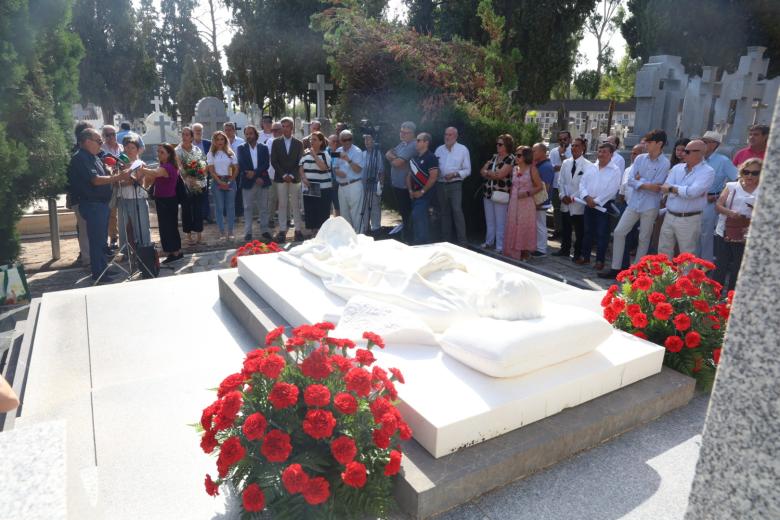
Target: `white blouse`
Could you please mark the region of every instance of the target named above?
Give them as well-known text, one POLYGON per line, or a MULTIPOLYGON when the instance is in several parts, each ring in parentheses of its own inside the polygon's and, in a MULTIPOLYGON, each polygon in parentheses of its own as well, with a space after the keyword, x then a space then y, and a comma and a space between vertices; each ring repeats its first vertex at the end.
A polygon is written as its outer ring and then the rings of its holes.
POLYGON ((228 156, 223 150, 218 150, 216 156, 210 151, 207 155, 207 164, 215 166, 215 171, 218 176, 223 177, 229 176, 229 166, 232 164, 237 165, 237 158, 235 152, 232 156, 228 156))
MULTIPOLYGON (((758 187, 751 193, 744 190, 740 182, 736 181, 727 183, 724 187, 728 189, 728 194, 724 206, 729 209, 747 217, 752 217, 752 208, 747 204, 754 205, 759 193, 760 188, 758 187)), ((726 215, 719 214, 718 221, 715 232, 716 235, 723 237, 725 230, 726 215)))

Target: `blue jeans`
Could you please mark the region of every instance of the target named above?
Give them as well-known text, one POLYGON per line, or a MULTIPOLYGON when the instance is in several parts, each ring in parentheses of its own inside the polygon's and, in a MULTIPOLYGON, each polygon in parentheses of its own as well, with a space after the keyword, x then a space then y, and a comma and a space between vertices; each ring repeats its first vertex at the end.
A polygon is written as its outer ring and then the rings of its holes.
POLYGON ((108 202, 93 202, 81 201, 79 205, 79 210, 82 216, 87 221, 87 234, 89 243, 90 265, 93 279, 97 279, 107 266, 107 260, 105 254, 105 249, 108 232, 108 222, 110 211, 108 202))
POLYGON ((233 231, 235 222, 235 211, 236 187, 229 190, 218 189, 215 182, 212 189, 212 193, 214 197, 216 209, 216 219, 220 234, 225 234, 225 227, 227 227, 227 235, 233 235, 233 231), (227 214, 227 226, 225 224, 223 212, 227 214))
POLYGON ((582 257, 589 262, 594 241, 596 242, 596 262, 604 262, 609 239, 609 229, 610 217, 608 213, 604 213, 586 206, 584 216, 584 233, 582 251, 582 257))
POLYGON ((411 199, 411 217, 413 232, 413 240, 415 245, 424 244, 428 243, 430 239, 429 224, 429 211, 433 189, 419 198, 411 199))

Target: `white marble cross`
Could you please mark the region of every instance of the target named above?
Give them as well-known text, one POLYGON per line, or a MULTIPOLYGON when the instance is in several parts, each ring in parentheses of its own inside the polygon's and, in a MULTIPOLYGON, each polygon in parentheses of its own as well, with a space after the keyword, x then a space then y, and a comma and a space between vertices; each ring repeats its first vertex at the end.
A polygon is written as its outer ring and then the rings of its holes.
POLYGON ((233 113, 233 99, 235 92, 229 86, 224 88, 224 93, 226 101, 227 109, 228 114, 233 113))
POLYGON ((172 127, 173 126, 171 122, 165 119, 165 114, 160 113, 158 120, 154 122, 154 125, 160 127, 160 142, 166 142, 165 127, 169 125, 172 127))
POLYGON ((325 82, 325 74, 317 74, 316 79, 317 77, 316 83, 308 83, 308 90, 316 90, 317 96, 316 112, 318 118, 326 118, 325 107, 325 91, 333 91, 333 85, 325 82))
POLYGON ((152 103, 155 107, 154 111, 159 113, 162 102, 162 101, 159 96, 155 96, 151 101, 150 99, 150 103, 152 103))

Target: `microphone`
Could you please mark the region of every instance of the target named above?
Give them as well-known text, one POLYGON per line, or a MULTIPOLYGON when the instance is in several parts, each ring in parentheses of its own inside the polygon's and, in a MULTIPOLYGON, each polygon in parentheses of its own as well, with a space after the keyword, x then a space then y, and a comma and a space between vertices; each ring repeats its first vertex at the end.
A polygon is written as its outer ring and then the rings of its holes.
POLYGON ((112 155, 107 153, 102 159, 102 162, 106 165, 110 167, 114 167, 117 163, 117 159, 112 155))

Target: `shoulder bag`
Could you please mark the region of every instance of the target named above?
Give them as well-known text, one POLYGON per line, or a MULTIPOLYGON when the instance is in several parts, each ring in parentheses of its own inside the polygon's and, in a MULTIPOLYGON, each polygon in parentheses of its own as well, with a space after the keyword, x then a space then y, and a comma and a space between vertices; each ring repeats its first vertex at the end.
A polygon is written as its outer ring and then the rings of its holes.
MULTIPOLYGON (((737 217, 726 217, 725 221, 724 236, 724 241, 732 243, 743 243, 745 242, 750 223, 750 219, 741 215, 737 217)), ((731 210, 736 194, 736 188, 734 189, 729 206, 731 210)))

